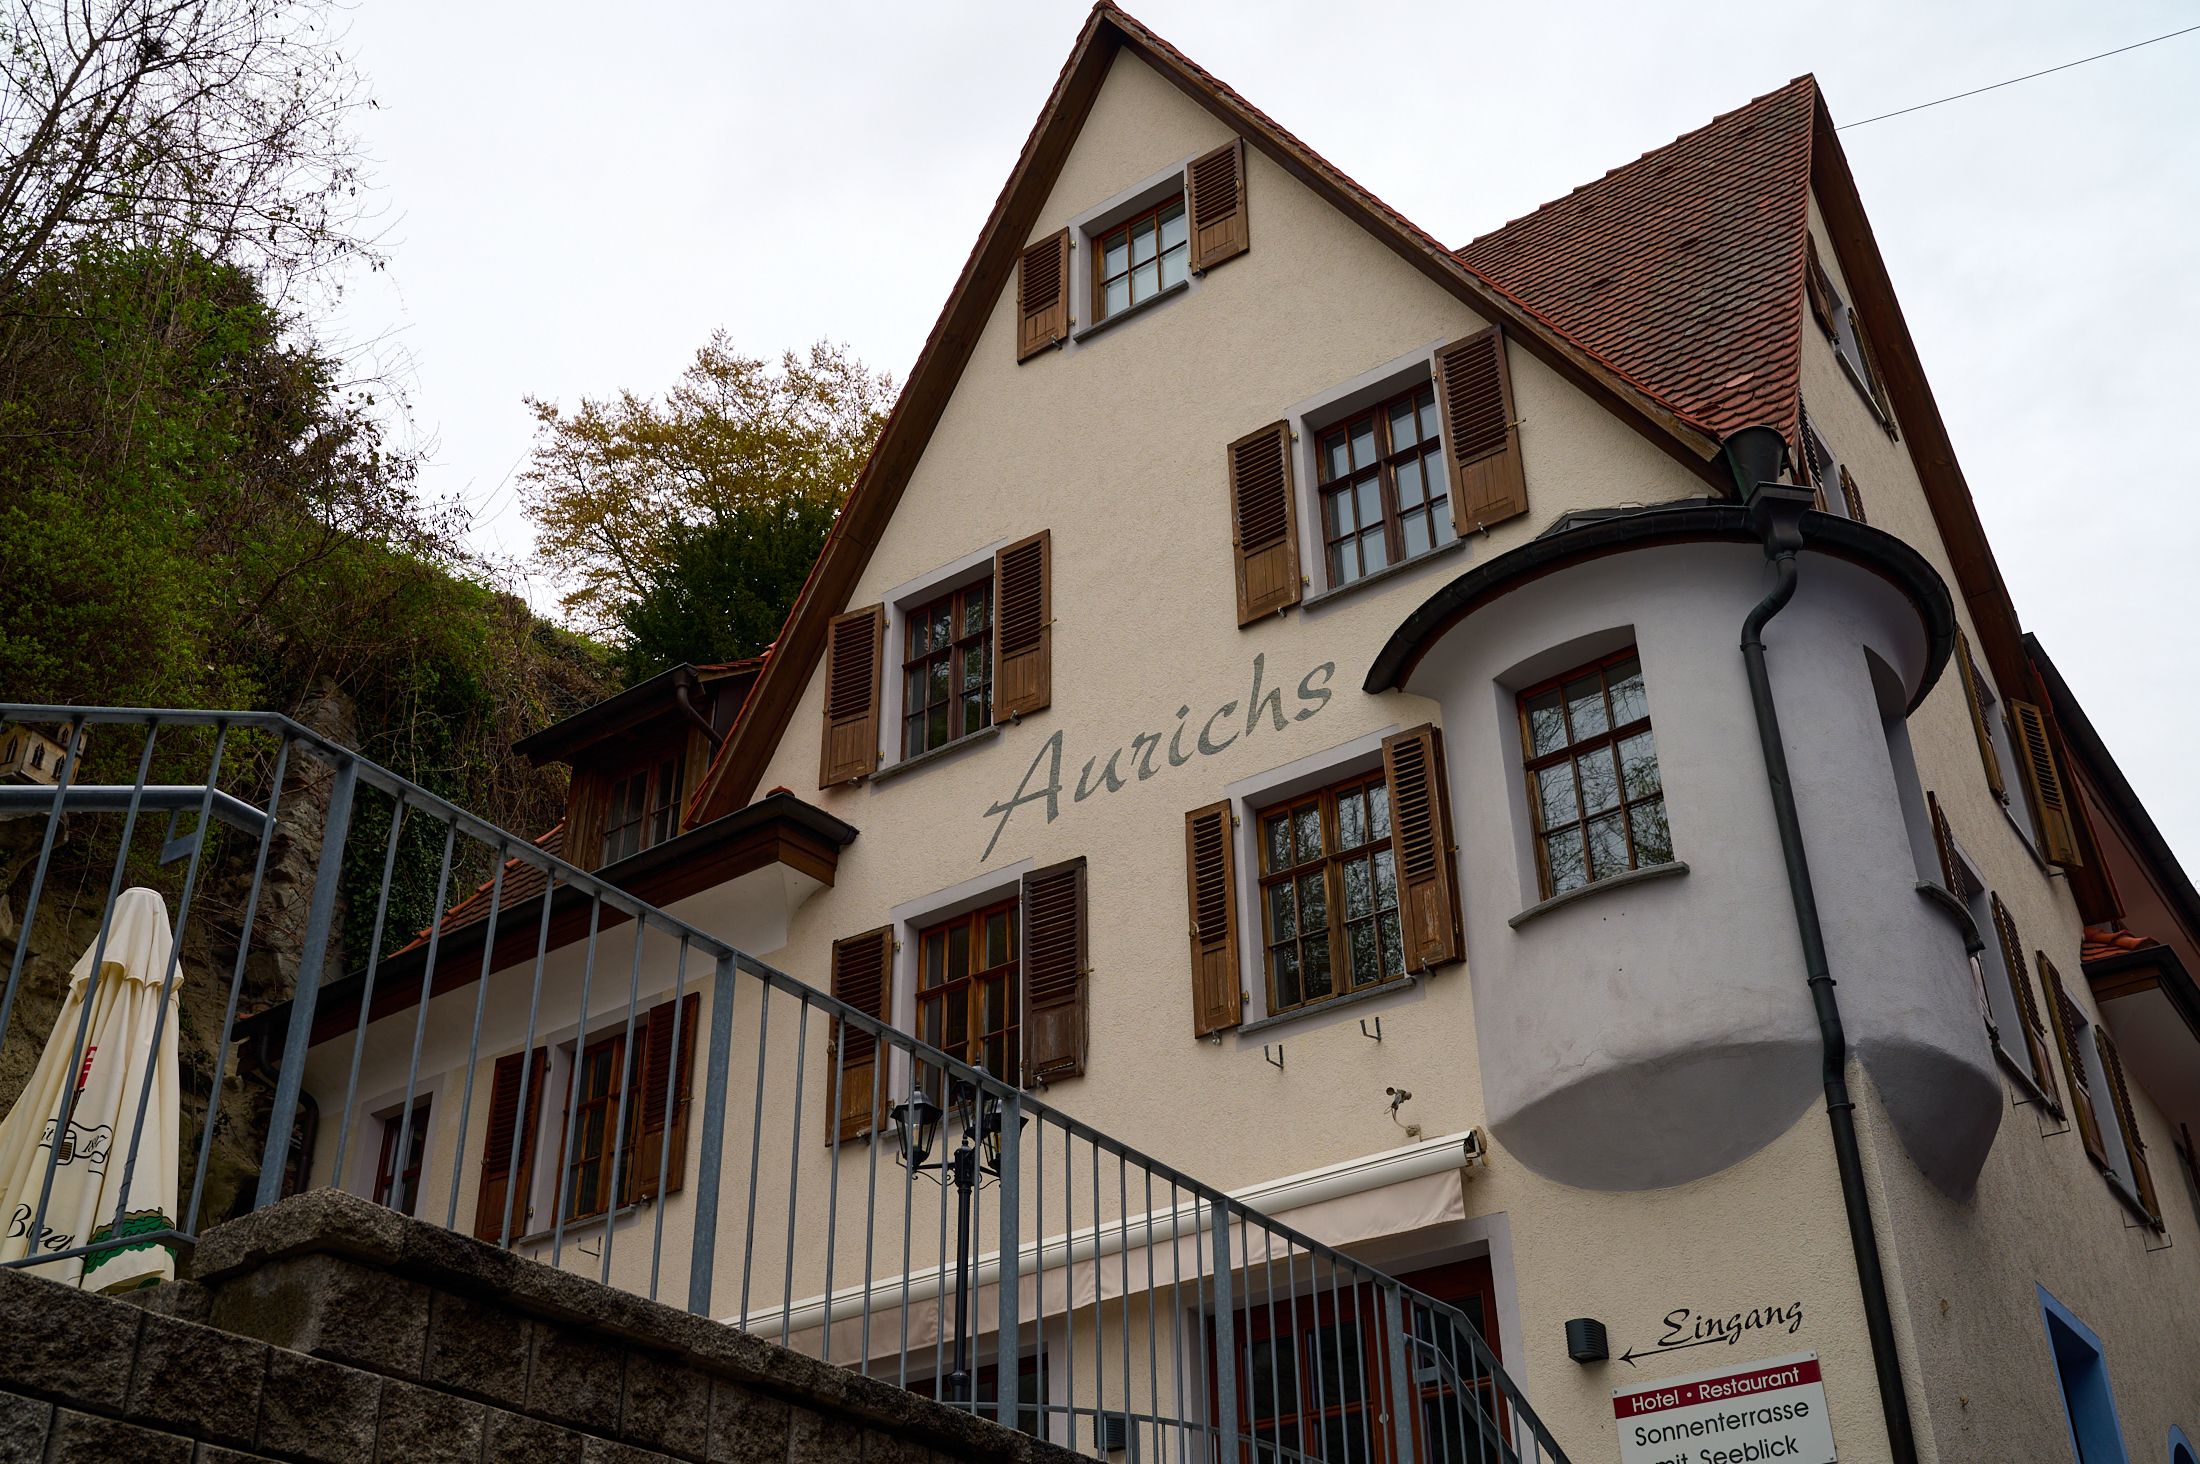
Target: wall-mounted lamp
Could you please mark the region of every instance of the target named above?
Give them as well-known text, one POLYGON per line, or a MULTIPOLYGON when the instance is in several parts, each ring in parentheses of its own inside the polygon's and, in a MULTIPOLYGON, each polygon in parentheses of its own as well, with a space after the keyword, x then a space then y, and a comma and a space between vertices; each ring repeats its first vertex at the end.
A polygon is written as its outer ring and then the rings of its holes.
POLYGON ((1607 1329, 1601 1321, 1585 1317, 1567 1320, 1564 1325, 1568 1357, 1579 1365, 1608 1360, 1609 1356, 1607 1329))

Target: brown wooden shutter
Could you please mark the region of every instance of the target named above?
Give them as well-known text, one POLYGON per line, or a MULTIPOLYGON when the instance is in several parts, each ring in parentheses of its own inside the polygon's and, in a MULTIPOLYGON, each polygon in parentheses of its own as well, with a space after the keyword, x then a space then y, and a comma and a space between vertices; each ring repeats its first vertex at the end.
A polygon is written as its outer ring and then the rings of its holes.
POLYGON ((1870 396, 1889 429, 1893 428, 1894 416, 1873 346, 1854 308, 1850 306, 1848 313, 1850 328, 1860 354, 1870 396))
MULTIPOLYGON (((879 1072, 880 1045, 875 1033, 834 1020, 831 1025, 827 1051, 825 1121, 827 1144, 850 1141, 871 1132, 887 1104, 886 1077, 879 1072), (840 1086, 835 1129, 835 1102, 831 1091, 832 1075, 838 1072, 840 1086)), ((834 942, 831 954, 831 996, 888 1024, 892 1019, 893 930, 889 925, 834 942)))
POLYGON ((1241 626, 1301 601, 1302 576, 1292 467, 1291 434, 1288 422, 1278 421, 1230 444, 1227 453, 1239 622, 1241 626))
POLYGON ((2145 1155, 2146 1147, 2140 1133, 2118 1048, 2104 1025, 2095 1024, 2094 1035, 2111 1091, 2119 1126, 2132 1167, 2131 1178, 2143 1208, 2159 1230, 2161 1224, 2161 1208, 2145 1155))
POLYGON ((622 1203, 631 1203, 684 1189, 685 1152, 691 1096, 693 1057, 700 994, 690 992, 679 1002, 667 1001, 652 1008, 638 1024, 635 1039, 640 1050, 636 1070, 636 1102, 630 1107, 627 1122, 632 1150, 624 1162, 622 1203), (657 1179, 660 1156, 666 1161, 666 1182, 661 1188, 657 1179), (672 1071, 677 1050, 677 1073, 672 1071))
POLYGON ((1528 507, 1518 429, 1503 333, 1493 326, 1437 351, 1433 368, 1441 395, 1453 519, 1461 537, 1527 513, 1528 507))
POLYGON ((597 769, 577 769, 573 771, 569 784, 568 803, 562 845, 563 857, 583 870, 593 870, 601 864, 602 840, 610 780, 597 769))
POLYGON ((2047 1045, 2048 1041, 2039 1003, 2035 1000, 2017 928, 1998 894, 1989 894, 1991 917, 2001 949, 2006 976, 2019 1013, 2031 1075, 2046 1097, 2048 1109, 2060 1117, 2063 1111, 2047 1045))
POLYGON ((2080 863, 2072 816, 2043 713, 2037 704, 2012 699, 2008 704, 2020 775, 2041 841, 2044 857, 2056 865, 2071 866, 2080 863))
POLYGON ((1071 235, 1067 228, 1028 246, 1020 256, 1018 274, 1019 321, 1017 359, 1019 364, 1067 339, 1070 327, 1071 275, 1071 235))
POLYGON ((513 1193, 509 1235, 515 1238, 529 1231, 532 1171, 548 1063, 547 1047, 533 1051, 533 1075, 527 1076, 525 1055, 516 1052, 498 1059, 494 1067, 477 1198, 475 1237, 495 1242, 504 1236, 506 1193, 513 1193), (522 1080, 527 1088, 525 1115, 521 1114, 522 1080))
POLYGON ((1997 799, 2007 802, 2006 787, 1987 719, 1979 675, 1967 637, 1960 628, 1955 631, 1956 640, 1954 657, 1989 787, 1997 799))
POLYGON ((1249 250, 1249 220, 1245 189, 1243 139, 1235 140, 1194 160, 1187 170, 1187 208, 1191 224, 1191 270, 1199 273, 1249 250))
POLYGON ((2037 963, 2071 1097, 2070 1111, 2089 1157, 2103 1169, 2109 1168, 2078 1037, 2085 1020, 2066 992, 2057 971, 2044 952, 2037 953, 2037 963))
POLYGON ((1809 239, 1806 272, 1806 293, 1812 315, 1829 338, 1837 338, 1838 334, 1831 282, 1819 258, 1814 239, 1809 239))
POLYGON ((1960 861, 1950 827, 1934 792, 1928 791, 1926 795, 1933 840, 1941 871, 1943 888, 1960 900, 1965 898, 1965 882, 1962 877, 1960 861))
POLYGON ((1391 808, 1392 839, 1408 970, 1422 970, 1464 958, 1462 925, 1441 731, 1430 724, 1385 738, 1381 752, 1391 808))
POLYGON ((1195 1038, 1240 1025, 1243 999, 1241 983, 1232 811, 1227 799, 1186 814, 1187 881, 1195 1038))
POLYGON ((997 551, 994 561, 993 597, 995 618, 994 719, 999 724, 1048 707, 1051 699, 1051 557, 1049 532, 1045 530, 997 551))
POLYGON ((1021 883, 1023 1009, 1023 1086, 1081 1076, 1085 1070, 1088 1027, 1089 949, 1086 860, 1081 857, 1025 874, 1021 883))
POLYGON ((1848 517, 1858 523, 1868 523, 1860 491, 1853 476, 1846 464, 1842 464, 1838 471, 1840 490, 1845 504, 1848 517))
POLYGON ((878 760, 880 683, 885 623, 884 606, 873 606, 837 615, 830 624, 826 660, 823 744, 819 787, 825 788, 864 777, 876 770, 878 760))

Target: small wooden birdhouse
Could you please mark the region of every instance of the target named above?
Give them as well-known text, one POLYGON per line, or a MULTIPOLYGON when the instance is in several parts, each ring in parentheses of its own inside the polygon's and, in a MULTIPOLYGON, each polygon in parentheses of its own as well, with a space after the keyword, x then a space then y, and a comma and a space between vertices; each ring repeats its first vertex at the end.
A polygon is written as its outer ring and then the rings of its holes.
POLYGON ((23 724, 11 724, 0 728, 0 781, 52 785, 57 782, 64 761, 65 751, 62 744, 23 724))

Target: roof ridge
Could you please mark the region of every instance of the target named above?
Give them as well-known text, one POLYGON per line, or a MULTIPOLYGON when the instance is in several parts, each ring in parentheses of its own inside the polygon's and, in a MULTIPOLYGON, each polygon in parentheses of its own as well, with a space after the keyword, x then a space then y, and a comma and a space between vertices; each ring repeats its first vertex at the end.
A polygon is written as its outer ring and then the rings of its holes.
POLYGON ((1814 93, 1818 90, 1814 73, 1806 72, 1667 141, 1640 154, 1635 158, 1609 168, 1603 173, 1521 214, 1474 237, 1450 252, 1461 257, 1475 246, 1513 229, 1580 195, 1681 146, 1742 115, 1807 85, 1814 93))

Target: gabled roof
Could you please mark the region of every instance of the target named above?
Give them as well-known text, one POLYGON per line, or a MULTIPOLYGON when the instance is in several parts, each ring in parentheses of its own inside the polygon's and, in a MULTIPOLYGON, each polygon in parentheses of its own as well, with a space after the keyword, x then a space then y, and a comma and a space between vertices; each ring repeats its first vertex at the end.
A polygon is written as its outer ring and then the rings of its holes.
POLYGON ((1778 426, 1793 439, 1798 397, 1815 81, 1807 74, 1460 248, 1456 255, 1486 280, 1644 386, 1679 415, 1718 439, 1753 423, 1778 426))
POLYGON ((828 621, 842 606, 908 480, 1028 236, 1113 61, 1121 52, 1134 55, 1244 137, 1248 143, 1481 315, 1503 326, 1512 340, 1723 491, 1726 476, 1713 466, 1718 438, 1671 408, 1651 388, 1486 281, 1441 244, 1110 0, 1096 3, 847 501, 750 697, 740 725, 724 744, 687 810, 690 825, 724 815, 745 803, 821 654, 828 621))
POLYGON ((1505 329, 1509 338, 1725 494, 1732 488, 1717 456, 1724 434, 1758 421, 1793 430, 1798 403, 1809 195, 1815 190, 1857 311, 1877 345, 1883 374, 1988 662, 2005 685, 2025 685, 2018 625, 1878 253, 1820 91, 1804 76, 1454 253, 1109 0, 1099 0, 1071 52, 744 709, 686 810, 690 826, 731 813, 747 802, 822 653, 828 622, 845 604, 939 418, 1115 56, 1126 52, 1140 59, 1420 272, 1505 329))

